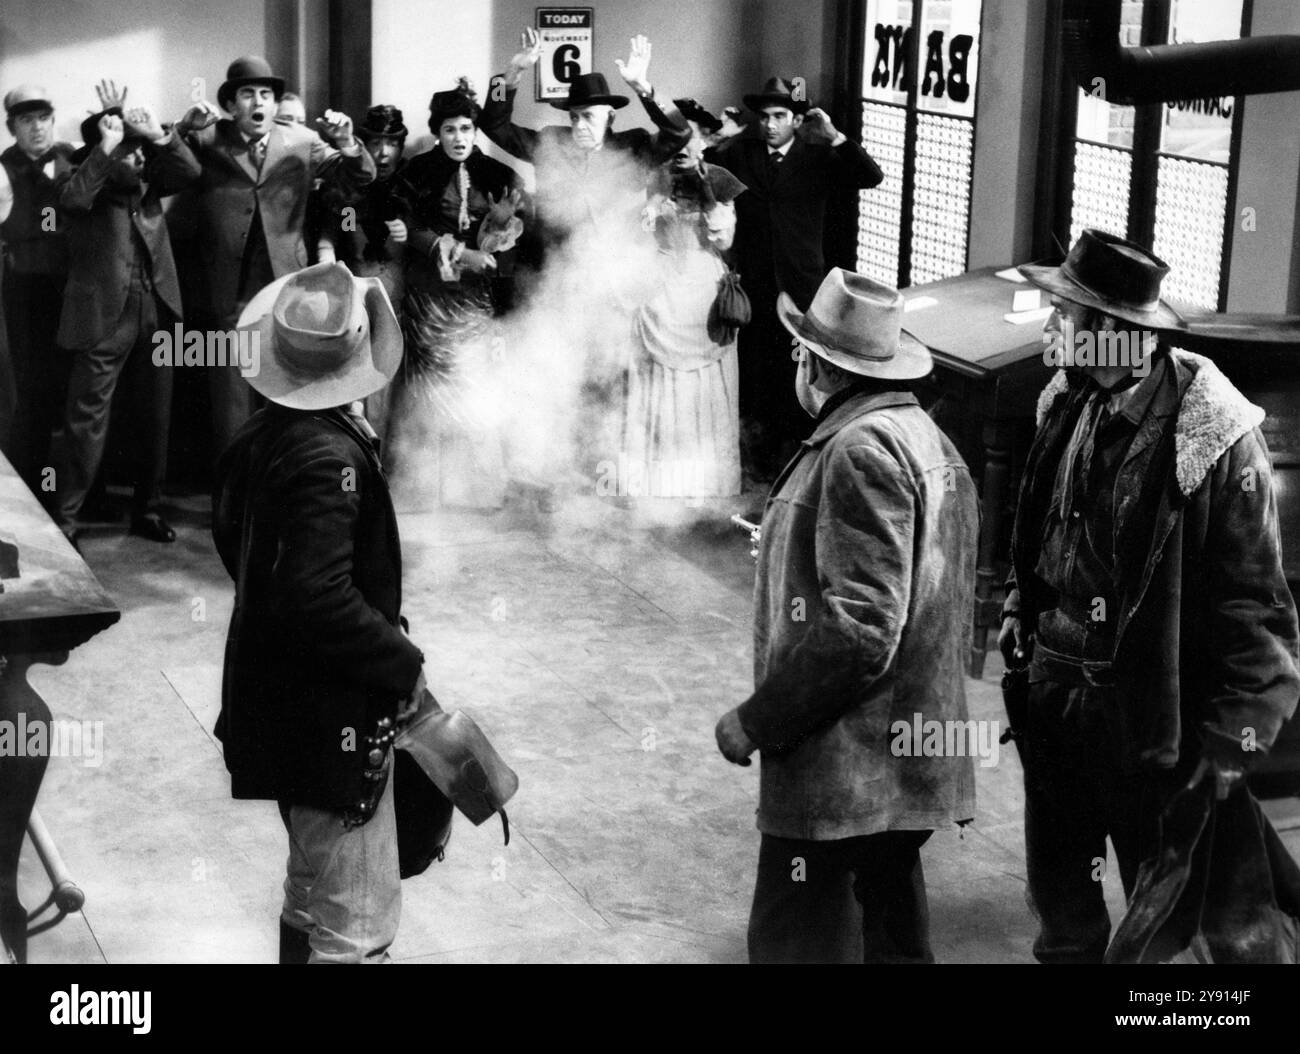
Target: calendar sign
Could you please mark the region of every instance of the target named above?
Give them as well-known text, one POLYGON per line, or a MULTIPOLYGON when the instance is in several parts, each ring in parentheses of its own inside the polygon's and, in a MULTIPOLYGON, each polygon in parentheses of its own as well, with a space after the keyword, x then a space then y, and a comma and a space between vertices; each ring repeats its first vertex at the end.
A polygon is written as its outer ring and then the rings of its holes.
POLYGON ((537 28, 541 44, 541 56, 537 66, 537 101, 561 100, 567 98, 570 84, 578 75, 592 73, 592 61, 594 26, 593 8, 537 8, 537 28))

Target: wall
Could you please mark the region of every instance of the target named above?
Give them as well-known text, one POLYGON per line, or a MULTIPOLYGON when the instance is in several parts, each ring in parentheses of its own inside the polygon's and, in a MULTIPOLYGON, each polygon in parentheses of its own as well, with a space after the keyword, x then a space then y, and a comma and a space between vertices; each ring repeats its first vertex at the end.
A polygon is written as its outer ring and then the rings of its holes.
MULTIPOLYGON (((726 105, 741 105, 741 97, 774 73, 806 75, 815 98, 832 84, 834 52, 833 0, 795 4, 773 0, 707 0, 703 2, 645 2, 641 0, 587 0, 594 13, 596 58, 594 69, 605 74, 615 91, 623 87, 614 60, 627 57, 630 38, 645 33, 655 48, 650 69, 652 82, 669 95, 691 95, 715 111, 726 105)), ((468 74, 482 96, 489 81, 519 48, 521 29, 535 22, 535 0, 467 0, 458 4, 440 0, 373 0, 373 100, 401 106, 412 134, 408 154, 428 147, 427 106, 432 91, 451 87, 459 74, 468 74)), ((526 76, 517 98, 515 120, 531 128, 562 120, 564 116, 549 105, 534 101, 533 78, 526 76)), ((635 100, 619 114, 618 127, 651 126, 635 100)))
POLYGON ((1045 17, 1041 7, 1032 10, 1019 0, 983 0, 977 96, 976 133, 968 262, 969 269, 1027 261, 1031 257, 1035 196, 1037 192, 1037 150, 1041 96, 1045 17))
MULTIPOLYGON (((1230 263, 1228 310, 1300 313, 1300 290, 1297 286, 1297 210, 1300 206, 1300 92, 1248 96, 1243 103, 1243 123, 1238 174, 1236 225, 1230 263), (1242 230, 1242 208, 1255 209, 1255 231, 1242 230)), ((1300 7, 1291 0, 1255 0, 1252 35, 1300 34, 1300 7)))
MULTIPOLYGON (((129 4, 49 0, 26 2, 5 0, 0 16, 0 93, 29 80, 45 86, 54 97, 58 137, 80 143, 80 120, 98 108, 94 87, 102 77, 130 86, 129 102, 145 102, 154 106, 163 120, 175 119, 188 107, 195 77, 213 100, 228 63, 240 54, 265 52, 264 0, 223 0, 218 4, 185 4, 183 10, 171 0, 131 0, 129 4)), ((7 146, 13 139, 0 123, 0 146, 7 146)))

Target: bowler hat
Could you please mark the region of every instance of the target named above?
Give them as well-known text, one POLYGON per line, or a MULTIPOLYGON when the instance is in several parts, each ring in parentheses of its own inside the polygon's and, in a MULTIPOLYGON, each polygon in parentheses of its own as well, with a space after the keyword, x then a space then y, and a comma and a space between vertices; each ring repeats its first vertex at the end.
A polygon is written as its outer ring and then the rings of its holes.
POLYGON ((1102 230, 1084 229, 1060 265, 1026 264, 1017 268, 1031 283, 1065 299, 1132 323, 1158 329, 1182 328, 1183 321, 1179 313, 1159 296, 1161 282, 1170 269, 1166 263, 1138 244, 1102 230))
POLYGON ((775 106, 785 107, 796 114, 803 114, 810 108, 807 98, 795 99, 794 88, 785 78, 773 77, 768 79, 760 92, 743 96, 744 104, 752 111, 761 112, 764 107, 775 106))
POLYGON ((240 315, 237 328, 259 334, 257 369, 245 379, 265 398, 292 409, 309 410, 325 409, 360 400, 386 386, 401 362, 402 340, 399 325, 384 288, 377 278, 354 277, 344 264, 321 263, 290 274, 267 285, 251 299, 240 315))
POLYGON ((627 96, 611 93, 605 75, 598 73, 578 75, 570 84, 568 95, 564 100, 551 100, 552 107, 564 110, 595 105, 608 105, 616 109, 626 106, 630 100, 627 96))
POLYGON ((261 56, 247 55, 236 59, 229 65, 225 81, 218 90, 217 97, 218 104, 224 108, 234 97, 239 88, 246 85, 261 84, 270 86, 277 101, 284 92, 285 83, 284 79, 274 75, 268 61, 261 56))
POLYGON ((372 139, 381 137, 402 138, 408 136, 408 130, 404 124, 402 111, 393 105, 378 104, 368 109, 362 122, 356 129, 356 135, 363 139, 372 139))
POLYGON ((3 105, 8 117, 16 117, 24 113, 41 110, 53 110, 53 106, 48 92, 42 87, 32 84, 23 84, 11 90, 4 96, 3 105))
POLYGON ((932 357, 925 345, 901 328, 904 299, 897 290, 860 274, 835 267, 824 279, 807 312, 801 314, 789 294, 781 293, 777 306, 778 316, 789 331, 822 358, 851 373, 874 378, 893 380, 917 379, 927 376, 933 369, 932 357))

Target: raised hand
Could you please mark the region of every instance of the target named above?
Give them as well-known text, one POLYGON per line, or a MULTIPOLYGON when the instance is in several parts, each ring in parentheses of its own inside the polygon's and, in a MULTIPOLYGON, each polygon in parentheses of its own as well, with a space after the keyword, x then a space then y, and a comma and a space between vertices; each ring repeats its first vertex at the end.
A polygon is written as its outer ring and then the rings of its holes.
POLYGON ((639 94, 647 94, 652 90, 648 77, 648 66, 651 58, 652 46, 648 38, 643 35, 638 35, 630 40, 630 55, 626 63, 616 58, 615 63, 621 76, 628 85, 639 94))
POLYGON ((101 110, 124 107, 128 90, 125 85, 119 90, 114 81, 107 79, 102 79, 95 89, 100 103, 101 110))
POLYGON ((162 140, 166 134, 150 108, 146 106, 138 106, 126 111, 124 118, 124 122, 127 132, 155 143, 162 140))
POLYGON ((798 132, 807 143, 814 144, 833 145, 840 137, 840 133, 834 126, 828 114, 822 108, 813 108, 807 112, 798 132))
POLYGON ((346 149, 354 143, 352 122, 350 117, 338 111, 327 109, 322 116, 316 120, 316 124, 322 135, 338 149, 346 149))
POLYGON ((122 119, 115 115, 106 114, 100 118, 97 124, 101 137, 100 147, 104 154, 111 156, 117 148, 123 141, 125 133, 122 119))
POLYGON ((179 135, 184 135, 194 131, 199 131, 217 122, 223 114, 213 103, 205 99, 192 106, 174 125, 174 131, 179 135))
POLYGON ((515 53, 509 61, 505 75, 506 82, 511 85, 517 85, 523 74, 540 60, 541 52, 541 40, 538 31, 531 27, 526 27, 521 34, 521 50, 515 53))

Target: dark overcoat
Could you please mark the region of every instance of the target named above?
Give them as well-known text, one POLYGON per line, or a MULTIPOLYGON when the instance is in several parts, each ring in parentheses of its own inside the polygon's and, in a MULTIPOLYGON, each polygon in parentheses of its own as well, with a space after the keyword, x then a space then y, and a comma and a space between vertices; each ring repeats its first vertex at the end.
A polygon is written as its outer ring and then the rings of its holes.
POLYGON ((356 424, 343 411, 297 412, 270 404, 247 421, 220 459, 214 496, 213 537, 222 560, 237 588, 226 648, 221 712, 217 725, 235 798, 267 798, 338 809, 354 806, 363 796, 364 740, 382 717, 395 717, 399 701, 411 693, 419 677, 423 656, 400 626, 401 554, 396 519, 378 457, 356 424))

